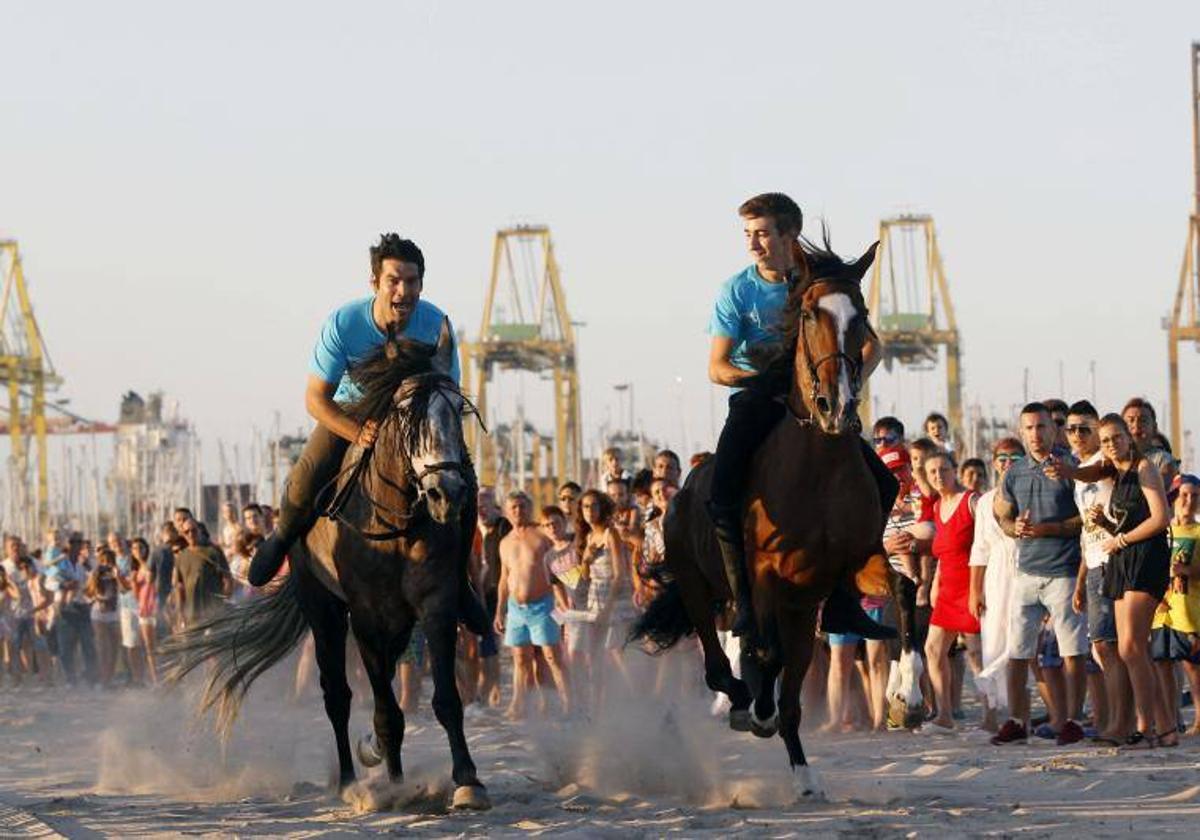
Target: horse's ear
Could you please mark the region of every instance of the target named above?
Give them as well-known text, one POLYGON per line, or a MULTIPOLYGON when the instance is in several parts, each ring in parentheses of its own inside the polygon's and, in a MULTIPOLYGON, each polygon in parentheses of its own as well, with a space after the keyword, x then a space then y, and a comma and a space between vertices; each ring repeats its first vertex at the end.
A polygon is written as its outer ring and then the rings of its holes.
POLYGON ((877 250, 880 243, 876 240, 847 270, 848 277, 857 283, 861 283, 862 279, 875 260, 877 250))

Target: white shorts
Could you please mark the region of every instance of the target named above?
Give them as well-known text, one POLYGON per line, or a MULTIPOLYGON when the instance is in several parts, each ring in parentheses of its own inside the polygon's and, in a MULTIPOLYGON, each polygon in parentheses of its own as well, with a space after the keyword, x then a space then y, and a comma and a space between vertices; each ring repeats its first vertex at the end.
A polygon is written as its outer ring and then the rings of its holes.
POLYGON ((1087 655, 1088 651, 1086 614, 1078 614, 1073 610, 1072 601, 1076 581, 1075 577, 1052 577, 1030 574, 1018 570, 1013 582, 1008 631, 1010 659, 1032 659, 1036 656, 1038 638, 1045 616, 1049 614, 1061 656, 1067 657, 1087 655))
POLYGON ((119 609, 119 615, 122 646, 128 649, 134 649, 141 646, 142 642, 139 627, 139 620, 136 610, 126 609, 119 609))

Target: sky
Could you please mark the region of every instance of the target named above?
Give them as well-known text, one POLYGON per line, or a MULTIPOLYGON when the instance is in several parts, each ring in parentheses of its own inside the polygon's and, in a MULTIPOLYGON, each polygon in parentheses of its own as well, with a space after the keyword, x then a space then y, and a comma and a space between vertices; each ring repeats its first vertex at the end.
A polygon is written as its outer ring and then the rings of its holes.
MULTIPOLYGON (((637 420, 651 435, 684 451, 711 447, 726 396, 706 383, 708 315, 720 284, 747 264, 736 206, 758 191, 784 190, 803 206, 809 231, 825 220, 836 250, 855 255, 876 238, 879 219, 904 211, 933 214, 963 336, 965 399, 1003 416, 1021 401, 1026 368, 1034 397, 1064 394, 1090 398, 1089 363, 1096 364, 1096 396, 1102 412, 1139 393, 1166 407, 1166 342, 1162 322, 1174 296, 1192 196, 1189 42, 1200 35, 1196 3, 1058 2, 808 3, 503 3, 8 3, 0 61, 0 236, 19 240, 36 314, 74 412, 114 420, 122 392, 164 389, 196 424, 210 462, 218 440, 248 446, 253 430, 304 428, 303 389, 311 347, 326 313, 368 290, 367 248, 382 231, 396 230, 420 243, 428 260, 425 291, 469 338, 478 332, 494 230, 517 222, 550 225, 572 319, 580 321, 580 362, 586 439, 620 410, 614 383, 632 382, 637 420)), ((945 402, 940 378, 926 374, 882 377, 872 384, 881 406, 912 422, 945 402)), ((1200 359, 1184 349, 1185 424, 1200 429, 1200 359)), ((528 415, 550 418, 538 384, 505 384, 500 399, 507 406, 523 393, 528 415)))

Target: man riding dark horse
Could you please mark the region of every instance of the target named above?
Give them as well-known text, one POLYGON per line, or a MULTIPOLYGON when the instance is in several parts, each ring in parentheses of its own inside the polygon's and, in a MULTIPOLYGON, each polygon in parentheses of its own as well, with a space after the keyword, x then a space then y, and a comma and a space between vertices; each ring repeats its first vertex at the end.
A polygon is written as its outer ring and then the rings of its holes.
MULTIPOLYGON (((281 502, 277 529, 257 550, 248 569, 248 581, 255 586, 265 586, 278 572, 291 546, 306 534, 322 511, 316 510, 317 498, 334 480, 351 443, 369 449, 377 441, 379 418, 358 422, 341 408, 360 394, 347 372, 390 340, 405 338, 433 347, 434 368, 460 382, 460 366, 454 332, 448 317, 436 306, 421 298, 426 263, 417 244, 388 232, 370 250, 372 296, 356 299, 335 310, 325 321, 310 361, 305 398, 306 408, 317 424, 289 475, 281 502)), ((485 610, 471 588, 466 571, 471 540, 466 540, 459 567, 459 618, 471 631, 483 637, 489 651, 495 648, 485 610)), ((462 521, 473 527, 476 516, 476 477, 468 464, 465 496, 462 500, 462 521)))
MULTIPOLYGON (((781 377, 779 382, 758 367, 768 348, 781 342, 779 318, 795 284, 810 273, 799 262, 806 254, 798 244, 803 222, 802 211, 792 199, 782 193, 766 193, 749 199, 739 207, 748 249, 755 262, 728 280, 721 288, 709 326, 711 341, 709 376, 712 382, 737 389, 730 398, 728 414, 716 449, 711 495, 707 502, 734 602, 733 635, 755 638, 755 623, 745 551, 743 509, 746 474, 756 449, 787 411, 781 397, 787 391, 788 377, 781 377)), ((866 614, 849 582, 842 582, 832 593, 822 608, 822 629, 828 632, 851 633, 874 639, 894 637, 895 632, 876 623, 866 614)), ((890 473, 864 440, 862 456, 878 484, 884 511, 890 511, 898 487, 890 473)), ((864 342, 860 375, 864 381, 876 367, 882 355, 878 337, 871 331, 864 342)))

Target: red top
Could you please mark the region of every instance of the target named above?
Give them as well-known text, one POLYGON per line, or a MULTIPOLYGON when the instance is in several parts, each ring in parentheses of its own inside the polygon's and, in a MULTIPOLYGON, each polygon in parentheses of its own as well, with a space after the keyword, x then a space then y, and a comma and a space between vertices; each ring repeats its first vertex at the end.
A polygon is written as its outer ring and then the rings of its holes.
POLYGON ((943 521, 941 514, 941 499, 934 500, 932 509, 935 531, 932 552, 938 561, 938 590, 930 623, 948 630, 967 633, 980 633, 980 622, 969 613, 968 602, 970 578, 969 559, 974 533, 975 516, 970 507, 979 498, 977 493, 964 493, 948 521, 943 521))

